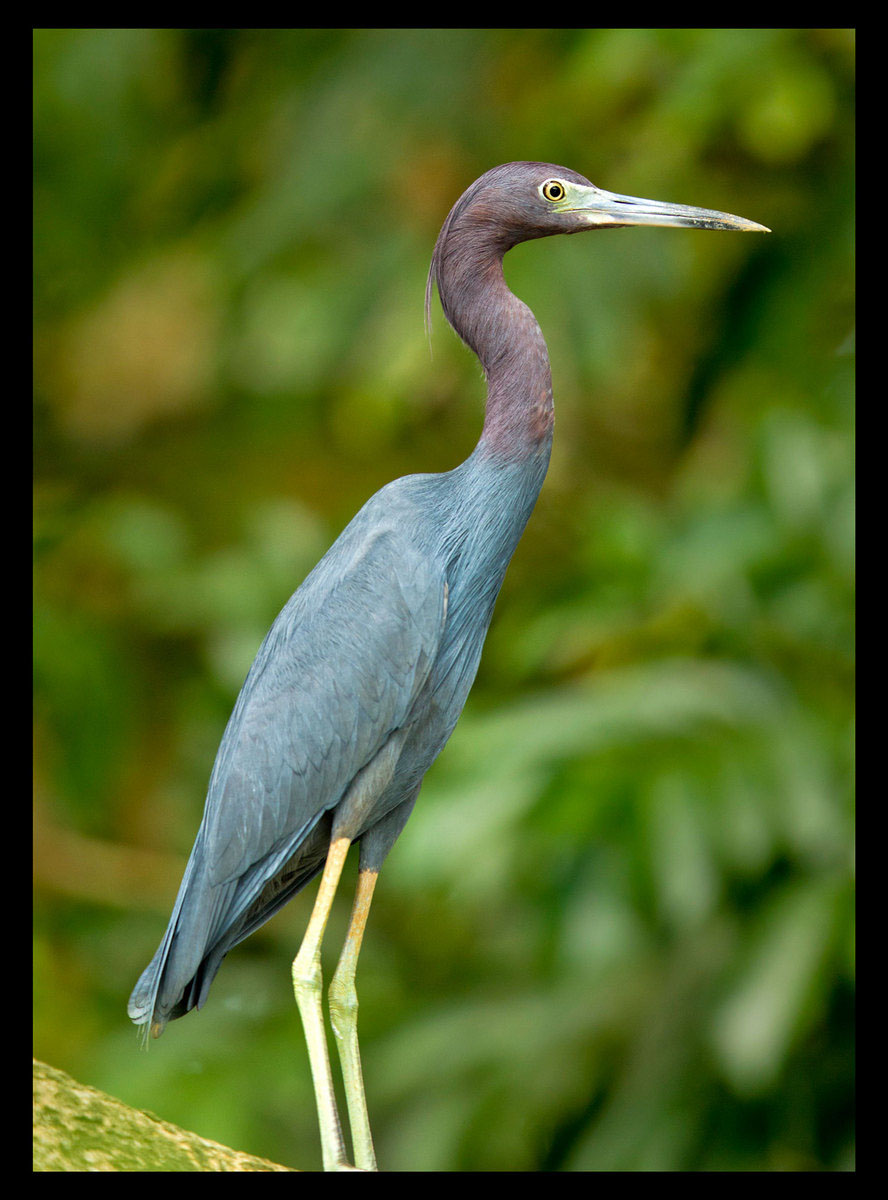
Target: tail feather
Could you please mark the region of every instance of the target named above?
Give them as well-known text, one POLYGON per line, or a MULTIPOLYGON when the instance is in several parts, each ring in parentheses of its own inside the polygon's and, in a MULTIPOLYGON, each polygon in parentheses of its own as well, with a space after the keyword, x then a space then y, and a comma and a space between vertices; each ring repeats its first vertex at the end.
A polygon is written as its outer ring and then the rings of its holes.
POLYGON ((153 958, 138 980, 128 1002, 128 1015, 135 1024, 144 1028, 143 1039, 160 1037, 168 1022, 204 1005, 211 985, 227 952, 263 924, 312 879, 323 866, 323 857, 316 854, 294 870, 282 872, 270 881, 248 909, 232 924, 226 926, 219 914, 230 910, 231 893, 238 887, 235 883, 216 886, 212 908, 197 903, 197 896, 206 894, 205 889, 186 889, 187 873, 165 935, 153 958), (183 929, 188 931, 187 943, 181 935, 183 929))

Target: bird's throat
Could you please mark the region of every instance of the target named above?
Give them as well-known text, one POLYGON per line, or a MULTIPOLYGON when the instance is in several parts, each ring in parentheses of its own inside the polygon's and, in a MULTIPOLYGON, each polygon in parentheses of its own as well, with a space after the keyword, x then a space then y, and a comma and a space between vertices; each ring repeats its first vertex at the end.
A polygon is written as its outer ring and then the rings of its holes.
POLYGON ((438 275, 438 288, 445 314, 458 334, 481 360, 489 388, 481 442, 493 453, 512 459, 534 454, 551 443, 554 418, 551 375, 546 343, 532 311, 510 291, 504 280, 501 250, 491 248, 485 256, 442 255, 438 275))
POLYGON ((487 361, 482 358, 488 386, 482 441, 499 455, 508 458, 525 457, 551 445, 554 421, 554 413, 551 374, 546 344, 538 324, 530 309, 510 293, 503 282, 503 287, 513 310, 510 322, 503 331, 503 339, 497 354, 487 361))

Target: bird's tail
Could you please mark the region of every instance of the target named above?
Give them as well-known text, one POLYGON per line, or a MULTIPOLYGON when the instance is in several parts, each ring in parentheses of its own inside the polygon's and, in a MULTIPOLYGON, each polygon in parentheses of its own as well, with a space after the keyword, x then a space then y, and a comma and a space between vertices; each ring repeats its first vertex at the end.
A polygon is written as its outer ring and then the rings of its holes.
POLYGON ((157 999, 165 957, 166 937, 151 962, 140 977, 129 999, 127 1010, 130 1019, 141 1028, 141 1038, 143 1046, 147 1047, 151 1037, 160 1037, 169 1019, 157 1012, 157 999))
MULTIPOLYGON (((128 1001, 128 1015, 135 1024, 144 1028, 143 1039, 147 1043, 149 1037, 159 1037, 168 1023, 203 1003, 209 985, 218 968, 220 958, 207 978, 205 958, 214 938, 215 908, 204 905, 200 912, 195 911, 196 904, 191 885, 201 869, 199 847, 197 843, 188 864, 166 932, 153 958, 140 977, 128 1001), (183 927, 189 932, 187 937, 182 936, 183 927)), ((221 893, 230 890, 222 886, 221 893)))

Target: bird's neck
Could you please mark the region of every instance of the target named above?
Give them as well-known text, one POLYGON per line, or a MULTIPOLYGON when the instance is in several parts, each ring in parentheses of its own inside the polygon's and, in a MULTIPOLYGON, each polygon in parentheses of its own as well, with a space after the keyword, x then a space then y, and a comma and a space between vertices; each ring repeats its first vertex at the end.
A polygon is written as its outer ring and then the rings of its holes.
POLYGON ((480 358, 489 385, 484 425, 479 446, 498 456, 511 460, 537 455, 551 446, 554 418, 551 375, 546 344, 533 312, 507 288, 502 270, 503 247, 479 247, 476 240, 470 253, 462 252, 458 230, 453 230, 441 258, 437 278, 443 310, 458 334, 480 358))

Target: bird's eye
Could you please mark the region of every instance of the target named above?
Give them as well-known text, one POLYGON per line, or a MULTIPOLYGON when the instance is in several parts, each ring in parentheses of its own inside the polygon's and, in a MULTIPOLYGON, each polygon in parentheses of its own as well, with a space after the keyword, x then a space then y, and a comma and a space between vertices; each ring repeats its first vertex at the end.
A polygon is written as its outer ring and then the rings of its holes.
POLYGON ((564 185, 558 179, 553 179, 545 182, 542 186, 541 190, 544 198, 552 202, 557 202, 565 198, 566 192, 564 185))

